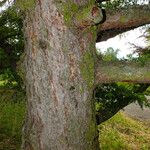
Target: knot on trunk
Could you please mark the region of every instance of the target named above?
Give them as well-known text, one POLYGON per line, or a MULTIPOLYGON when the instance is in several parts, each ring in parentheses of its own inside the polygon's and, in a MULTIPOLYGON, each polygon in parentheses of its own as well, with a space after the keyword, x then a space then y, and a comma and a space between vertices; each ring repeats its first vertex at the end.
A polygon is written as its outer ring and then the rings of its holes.
POLYGON ((93 6, 89 6, 85 7, 77 12, 74 16, 73 21, 76 27, 80 28, 83 29, 81 28, 86 28, 86 27, 95 25, 99 23, 103 20, 103 14, 101 8, 100 8, 95 5, 93 6))

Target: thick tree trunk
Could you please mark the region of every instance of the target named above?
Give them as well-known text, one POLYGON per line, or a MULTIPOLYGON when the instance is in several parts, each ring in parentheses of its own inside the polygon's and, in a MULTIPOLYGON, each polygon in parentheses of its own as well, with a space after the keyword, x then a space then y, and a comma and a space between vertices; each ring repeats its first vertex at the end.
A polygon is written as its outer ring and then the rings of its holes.
POLYGON ((92 101, 92 91, 94 84, 94 64, 95 50, 96 30, 94 24, 98 22, 101 18, 97 14, 100 10, 95 6, 93 1, 63 1, 37 0, 35 6, 26 13, 25 25, 26 59, 25 63, 26 73, 27 108, 27 115, 25 123, 22 148, 26 150, 98 150, 99 148, 97 137, 97 128, 94 110, 94 101, 92 101), (82 7, 88 10, 88 14, 83 14, 84 11, 78 9, 82 7), (72 14, 74 11, 81 13, 81 18, 76 12, 76 15, 72 14), (97 17, 96 21, 91 17, 97 17), (74 20, 70 19, 74 18, 74 20))

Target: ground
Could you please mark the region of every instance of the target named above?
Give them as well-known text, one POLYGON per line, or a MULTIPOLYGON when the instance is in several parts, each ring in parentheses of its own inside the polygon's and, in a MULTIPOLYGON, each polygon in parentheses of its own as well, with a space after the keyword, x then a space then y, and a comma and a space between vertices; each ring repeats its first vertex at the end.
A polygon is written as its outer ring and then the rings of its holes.
POLYGON ((124 108, 125 115, 126 114, 129 116, 142 121, 146 121, 150 122, 150 108, 148 108, 144 107, 143 109, 137 104, 135 103, 133 103, 124 108))
MULTIPOLYGON (((150 148, 150 123, 146 122, 147 121, 142 122, 131 118, 120 112, 117 114, 112 118, 105 122, 99 126, 100 135, 100 139, 99 139, 101 150, 149 150, 150 148)), ((21 140, 21 132, 25 114, 25 101, 23 101, 24 97, 22 93, 18 91, 14 91, 13 89, 0 89, 0 102, 1 100, 0 107, 0 150, 20 150, 21 140)))

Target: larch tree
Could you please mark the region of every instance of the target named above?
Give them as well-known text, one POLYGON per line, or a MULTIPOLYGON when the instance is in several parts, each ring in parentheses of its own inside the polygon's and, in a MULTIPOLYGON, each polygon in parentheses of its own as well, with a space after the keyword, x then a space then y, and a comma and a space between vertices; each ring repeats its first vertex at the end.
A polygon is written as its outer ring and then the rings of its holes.
MULTIPOLYGON (((134 5, 124 8, 110 9, 112 8, 106 9, 106 20, 103 24, 103 17, 104 13, 94 0, 17 0, 16 3, 21 10, 25 11, 24 26, 25 51, 24 58, 24 75, 27 97, 27 114, 23 131, 23 138, 22 149, 27 150, 99 150, 98 136, 93 93, 94 87, 98 84, 103 82, 126 81, 144 82, 146 76, 146 83, 150 79, 148 75, 149 69, 146 65, 144 72, 141 76, 142 68, 138 75, 131 79, 131 74, 130 74, 126 73, 126 69, 122 69, 125 65, 119 64, 119 67, 109 70, 112 67, 105 69, 105 65, 100 61, 95 48, 96 41, 107 39, 125 31, 129 30, 142 25, 150 23, 150 10, 148 6, 134 6, 134 5), (110 76, 113 72, 114 76, 110 76)), ((136 65, 126 64, 129 66, 136 68, 136 65)), ((132 75, 135 73, 133 70, 132 75)))

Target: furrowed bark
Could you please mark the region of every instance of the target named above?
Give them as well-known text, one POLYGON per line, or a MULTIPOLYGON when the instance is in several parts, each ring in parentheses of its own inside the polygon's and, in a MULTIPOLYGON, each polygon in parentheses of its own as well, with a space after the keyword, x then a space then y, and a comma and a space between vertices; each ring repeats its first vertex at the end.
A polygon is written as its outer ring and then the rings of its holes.
POLYGON ((126 8, 121 8, 116 11, 117 10, 107 10, 106 8, 106 14, 107 18, 105 22, 101 25, 99 25, 98 35, 97 42, 103 41, 113 37, 117 35, 135 28, 148 24, 150 24, 150 7, 146 5, 141 5, 143 6, 138 5, 136 6, 130 6, 126 8))
MULTIPOLYGON (((26 74, 25 78, 26 82, 27 104, 27 115, 23 132, 23 141, 22 148, 26 150, 99 150, 97 135, 97 127, 95 115, 94 101, 92 99, 92 94, 95 84, 95 79, 100 82, 110 81, 116 79, 116 77, 110 76, 111 72, 105 74, 105 70, 102 63, 96 68, 95 63, 97 59, 95 52, 95 44, 97 31, 95 24, 98 24, 102 19, 101 10, 95 6, 95 0, 81 0, 83 1, 75 0, 58 0, 54 1, 46 0, 30 0, 22 2, 23 1, 18 0, 18 4, 22 10, 26 10, 26 15, 24 23, 25 39, 25 66, 26 74), (96 79, 95 76, 95 67, 96 69, 96 79)), ((115 28, 123 26, 115 25, 110 18, 106 24, 108 29, 113 29, 109 26, 110 19, 115 28)), ((124 17, 121 22, 125 25, 124 17)), ((127 74, 124 79, 129 79, 127 74)), ((105 30, 104 26, 102 26, 102 30, 105 30)), ((117 71, 121 69, 118 66, 117 71)))
POLYGON ((99 148, 97 136, 97 129, 94 106, 94 102, 92 99, 92 91, 94 84, 94 68, 95 64, 94 60, 95 56, 96 27, 94 25, 102 19, 98 8, 94 5, 95 1, 77 1, 65 0, 63 1, 37 0, 34 9, 30 9, 26 12, 25 27, 24 25, 26 42, 25 44, 26 56, 25 60, 26 78, 27 106, 27 115, 25 123, 22 148, 26 150, 98 150, 99 148), (79 11, 80 17, 78 14, 79 11))
POLYGON ((150 66, 149 68, 150 62, 145 62, 145 64, 141 64, 139 61, 139 63, 135 62, 128 62, 122 61, 118 62, 109 62, 99 61, 101 62, 97 63, 96 74, 96 82, 97 84, 102 83, 107 83, 120 82, 124 82, 141 83, 150 83, 150 66))

